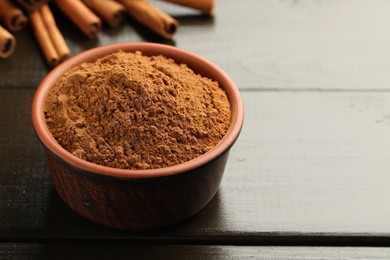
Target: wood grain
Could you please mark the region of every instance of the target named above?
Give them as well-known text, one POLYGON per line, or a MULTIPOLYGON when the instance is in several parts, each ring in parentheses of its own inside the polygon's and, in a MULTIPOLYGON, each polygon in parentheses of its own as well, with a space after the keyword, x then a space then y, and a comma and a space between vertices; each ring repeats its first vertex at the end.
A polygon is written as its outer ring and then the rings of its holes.
POLYGON ((340 248, 334 247, 272 247, 234 246, 208 246, 158 245, 132 245, 119 243, 117 244, 108 243, 104 244, 100 243, 84 243, 80 244, 72 243, 17 243, 0 243, 0 258, 5 259, 76 259, 154 259, 164 257, 164 259, 227 259, 317 259, 344 259, 348 260, 357 259, 388 259, 390 255, 390 248, 358 248, 344 247, 340 248))
POLYGON ((177 19, 181 25, 172 42, 163 40, 129 18, 119 28, 104 28, 97 40, 87 40, 61 13, 54 9, 58 24, 74 54, 93 47, 119 42, 136 41, 148 41, 174 45, 196 53, 216 63, 232 77, 240 89, 244 99, 246 117, 241 136, 232 150, 220 190, 208 206, 193 217, 169 228, 145 232, 130 232, 106 228, 90 222, 70 210, 61 200, 53 188, 42 148, 32 128, 30 116, 31 101, 36 88, 48 70, 30 30, 15 33, 18 43, 16 53, 9 59, 0 61, 0 239, 0 258, 33 259, 45 257, 51 259, 59 253, 69 260, 74 252, 86 258, 107 257, 129 255, 148 258, 158 255, 168 259, 182 258, 201 259, 216 258, 225 259, 256 258, 273 259, 390 259, 389 249, 377 246, 390 246, 390 75, 390 37, 388 33, 390 2, 385 0, 342 0, 338 1, 288 0, 248 0, 243 3, 233 0, 217 1, 214 19, 193 10, 156 0, 152 2, 177 19))
POLYGON ((204 241, 231 244, 243 243, 262 244, 348 244, 371 245, 375 243, 390 245, 390 194, 390 162, 387 157, 390 152, 390 93, 367 93, 243 92, 246 115, 243 131, 237 143, 232 150, 220 191, 211 203, 197 215, 177 225, 166 229, 143 233, 125 232, 101 227, 85 220, 74 213, 60 200, 53 189, 41 147, 30 125, 29 112, 33 89, 0 89, 0 120, 2 128, 0 158, 0 189, 0 240, 83 239, 113 239, 137 241, 204 241))
POLYGON ((221 204, 223 220, 220 226, 226 225, 226 230, 264 231, 335 232, 389 232, 390 220, 390 179, 388 174, 390 167, 388 157, 390 145, 389 94, 355 93, 263 93, 244 93, 244 101, 246 105, 246 120, 241 138, 231 154, 232 159, 220 194, 226 201, 221 204), (232 190, 239 191, 236 195, 232 190))
MULTIPOLYGON (((244 4, 237 4, 235 0, 216 1, 215 19, 200 14, 187 8, 178 7, 159 1, 152 2, 176 18, 182 24, 172 41, 163 40, 129 18, 118 28, 104 28, 95 41, 87 39, 59 12, 54 9, 54 14, 57 18, 59 27, 68 43, 73 55, 90 48, 117 42, 150 41, 175 45, 201 55, 217 64, 229 74, 241 89, 320 90, 389 90, 390 78, 388 71, 390 64, 390 37, 387 33, 390 17, 387 12, 390 8, 390 2, 385 0, 296 1, 290 0, 279 1, 267 0, 263 1, 253 0, 246 0, 244 4)), ((18 45, 15 55, 9 59, 0 61, 0 87, 28 87, 35 88, 49 70, 30 31, 25 30, 16 34, 18 45)))

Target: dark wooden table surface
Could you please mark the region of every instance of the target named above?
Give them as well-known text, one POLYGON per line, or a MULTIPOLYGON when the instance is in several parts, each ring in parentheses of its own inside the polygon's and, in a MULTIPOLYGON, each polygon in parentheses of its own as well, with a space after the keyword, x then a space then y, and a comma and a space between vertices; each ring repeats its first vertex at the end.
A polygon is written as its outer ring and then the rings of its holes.
POLYGON ((147 258, 159 256, 165 259, 203 259, 207 258, 234 259, 244 258, 390 259, 390 0, 341 0, 337 1, 301 0, 219 0, 216 4, 215 18, 203 16, 191 10, 153 1, 180 21, 181 26, 172 41, 164 41, 129 19, 120 27, 114 29, 104 28, 97 39, 88 40, 61 14, 55 11, 59 26, 74 54, 93 47, 119 42, 149 41, 170 44, 196 53, 214 62, 231 75, 241 92, 245 106, 245 123, 241 136, 232 150, 223 181, 215 198, 201 212, 189 219, 172 227, 146 232, 132 232, 109 229, 87 221, 73 212, 60 200, 53 187, 42 148, 33 131, 30 116, 31 101, 36 87, 49 70, 30 31, 26 30, 16 34, 18 45, 15 55, 0 62, 0 259, 79 258, 92 259, 116 257, 121 258, 147 258))

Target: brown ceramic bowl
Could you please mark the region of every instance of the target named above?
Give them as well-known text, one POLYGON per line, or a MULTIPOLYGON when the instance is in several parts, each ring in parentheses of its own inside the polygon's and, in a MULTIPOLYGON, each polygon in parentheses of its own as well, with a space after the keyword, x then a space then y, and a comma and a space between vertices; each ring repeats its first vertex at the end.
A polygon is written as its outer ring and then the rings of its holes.
POLYGON ((110 227, 135 230, 153 229, 170 225, 185 219, 202 209, 213 197, 217 191, 221 181, 230 149, 238 137, 243 123, 243 104, 238 90, 230 78, 220 69, 215 65, 196 55, 178 48, 164 45, 148 43, 124 43, 101 47, 89 50, 77 55, 61 64, 48 74, 37 89, 32 106, 32 117, 34 129, 44 146, 53 183, 60 197, 75 211, 89 220, 110 227), (223 139, 215 147, 205 154, 193 160, 171 167, 147 170, 127 170, 107 167, 88 162, 73 155, 61 147, 52 136, 46 125, 43 113, 45 99, 55 81, 67 70, 71 67, 82 62, 95 60, 118 50, 131 51, 140 51, 145 55, 156 55, 160 54, 173 59, 179 63, 185 63, 196 72, 217 81, 226 92, 232 108, 232 120, 228 131, 223 139))

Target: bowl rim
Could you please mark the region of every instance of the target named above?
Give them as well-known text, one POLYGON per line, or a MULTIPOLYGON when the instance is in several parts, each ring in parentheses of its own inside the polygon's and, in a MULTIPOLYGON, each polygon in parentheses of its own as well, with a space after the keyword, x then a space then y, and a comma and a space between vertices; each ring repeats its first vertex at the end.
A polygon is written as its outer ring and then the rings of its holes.
POLYGON ((198 55, 180 48, 163 44, 142 42, 136 43, 120 43, 97 47, 89 50, 84 51, 70 58, 59 65, 46 75, 39 85, 33 98, 32 107, 32 121, 35 132, 44 146, 57 156, 76 168, 89 172, 121 179, 131 179, 154 178, 174 175, 190 171, 203 165, 221 156, 224 152, 229 150, 239 136, 243 123, 244 112, 243 103, 238 89, 230 77, 221 69, 213 63, 198 55), (232 110, 232 117, 230 125, 225 135, 222 140, 208 152, 196 158, 178 165, 163 168, 138 170, 114 168, 93 163, 77 157, 66 150, 59 144, 55 140, 46 125, 43 113, 44 103, 46 97, 51 87, 64 72, 73 66, 86 61, 93 61, 101 57, 119 50, 127 52, 141 51, 143 53, 151 52, 150 56, 161 54, 176 61, 172 56, 177 56, 187 61, 181 61, 178 63, 186 63, 190 69, 197 63, 203 66, 214 75, 224 82, 218 82, 223 88, 228 95, 232 110))

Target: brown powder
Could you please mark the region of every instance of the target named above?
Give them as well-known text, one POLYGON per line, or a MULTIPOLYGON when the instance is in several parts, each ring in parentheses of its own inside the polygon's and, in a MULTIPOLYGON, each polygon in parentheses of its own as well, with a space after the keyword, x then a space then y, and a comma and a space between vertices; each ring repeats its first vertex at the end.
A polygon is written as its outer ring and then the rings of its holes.
POLYGON ((61 76, 48 96, 44 113, 48 127, 59 144, 78 157, 105 166, 127 169, 146 169, 167 167, 193 159, 207 152, 223 138, 229 126, 231 118, 230 104, 225 93, 215 82, 196 74, 184 64, 176 64, 173 60, 160 56, 143 56, 140 52, 128 53, 120 51, 97 60, 91 63, 84 63, 72 68, 61 76))

